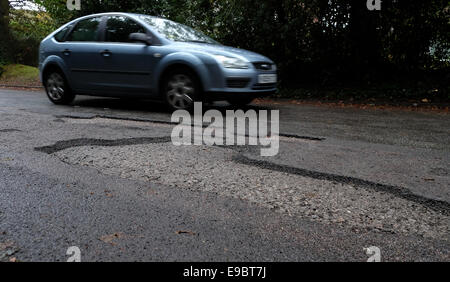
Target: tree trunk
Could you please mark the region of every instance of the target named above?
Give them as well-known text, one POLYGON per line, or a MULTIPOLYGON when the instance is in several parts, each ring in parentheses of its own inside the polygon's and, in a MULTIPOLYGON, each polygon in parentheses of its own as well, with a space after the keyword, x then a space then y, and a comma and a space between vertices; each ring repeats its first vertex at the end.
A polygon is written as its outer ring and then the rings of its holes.
POLYGON ((9 35, 9 9, 10 9, 8 0, 0 0, 0 36, 4 35, 6 31, 9 35))
POLYGON ((10 38, 9 21, 9 8, 10 10, 9 1, 7 0, 0 0, 0 61, 6 62, 10 60, 11 59, 10 48, 10 42, 11 36, 10 38))
POLYGON ((377 11, 368 11, 365 0, 350 0, 350 40, 352 56, 352 60, 354 64, 354 68, 355 74, 360 74, 362 75, 377 69, 379 60, 380 51, 379 40, 376 28, 377 28, 377 19, 379 12, 377 11))

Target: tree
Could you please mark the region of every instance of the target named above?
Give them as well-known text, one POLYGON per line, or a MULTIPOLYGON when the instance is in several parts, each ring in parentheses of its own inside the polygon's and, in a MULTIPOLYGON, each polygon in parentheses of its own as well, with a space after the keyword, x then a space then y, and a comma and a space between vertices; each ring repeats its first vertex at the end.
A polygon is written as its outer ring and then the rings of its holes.
MULTIPOLYGON (((65 0, 32 0, 36 3, 42 5, 55 21, 58 26, 80 16, 95 13, 116 11, 142 13, 163 17, 192 26, 206 33, 223 44, 249 49, 269 56, 277 63, 282 84, 293 87, 297 84, 312 83, 316 85, 336 85, 340 83, 351 83, 370 84, 395 77, 408 77, 415 72, 420 79, 422 71, 447 70, 450 62, 449 22, 450 6, 448 0, 408 0, 382 1, 382 11, 368 11, 365 0, 266 0, 262 1, 244 0, 136 0, 132 1, 114 0, 96 0, 82 1, 82 11, 68 11, 65 0)), ((0 12, 8 17, 8 11, 2 6, 0 12)), ((3 21, 0 28, 8 29, 3 16, 3 21)), ((0 36, 7 36, 10 32, 1 30, 0 36)), ((8 6, 6 0, 0 0, 2 4, 8 6)))
POLYGON ((11 57, 10 48, 9 49, 11 37, 10 39, 9 20, 9 13, 10 9, 9 2, 8 0, 0 0, 0 65, 10 61, 11 57))

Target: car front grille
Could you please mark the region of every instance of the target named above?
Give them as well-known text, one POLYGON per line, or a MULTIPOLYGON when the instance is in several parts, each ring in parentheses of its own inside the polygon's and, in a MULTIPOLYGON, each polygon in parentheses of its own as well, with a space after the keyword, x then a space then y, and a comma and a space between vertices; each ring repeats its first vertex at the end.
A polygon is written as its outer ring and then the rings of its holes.
POLYGON ((228 88, 245 88, 249 84, 250 80, 249 78, 228 78, 226 82, 228 88))

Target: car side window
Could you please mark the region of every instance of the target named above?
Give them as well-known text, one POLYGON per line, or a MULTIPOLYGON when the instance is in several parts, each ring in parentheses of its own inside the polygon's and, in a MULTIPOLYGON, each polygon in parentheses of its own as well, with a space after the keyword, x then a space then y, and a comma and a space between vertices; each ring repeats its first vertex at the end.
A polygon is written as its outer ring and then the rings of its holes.
POLYGON ((97 41, 97 31, 102 19, 101 17, 94 17, 96 18, 91 18, 83 20, 77 23, 77 24, 70 34, 67 39, 67 41, 79 41, 83 42, 90 41, 97 41))
POLYGON ((105 34, 105 41, 108 42, 128 43, 133 42, 129 38, 130 33, 146 33, 145 28, 131 19, 123 16, 110 16, 107 20, 105 34))
POLYGON ((65 27, 54 36, 55 40, 59 42, 63 42, 65 37, 67 33, 72 27, 72 25, 69 25, 65 27))

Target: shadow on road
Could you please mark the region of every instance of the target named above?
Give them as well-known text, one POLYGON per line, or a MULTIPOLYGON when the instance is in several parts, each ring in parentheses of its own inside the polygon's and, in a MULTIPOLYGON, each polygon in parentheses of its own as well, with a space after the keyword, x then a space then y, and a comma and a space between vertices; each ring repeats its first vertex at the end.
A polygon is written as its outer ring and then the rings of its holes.
MULTIPOLYGON (((89 97, 77 97, 73 104, 75 106, 85 108, 92 108, 117 110, 141 112, 147 112, 171 114, 172 110, 166 105, 162 101, 152 100, 133 99, 117 98, 89 97)), ((220 111, 223 115, 228 110, 238 110, 240 109, 244 111, 253 110, 257 111, 262 110, 273 110, 271 106, 263 105, 265 106, 252 104, 252 105, 238 107, 231 105, 226 102, 218 101, 220 102, 204 103, 202 108, 203 112, 213 109, 220 111)))

